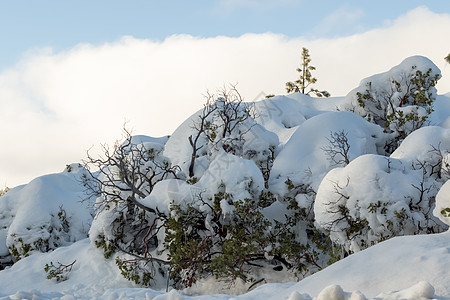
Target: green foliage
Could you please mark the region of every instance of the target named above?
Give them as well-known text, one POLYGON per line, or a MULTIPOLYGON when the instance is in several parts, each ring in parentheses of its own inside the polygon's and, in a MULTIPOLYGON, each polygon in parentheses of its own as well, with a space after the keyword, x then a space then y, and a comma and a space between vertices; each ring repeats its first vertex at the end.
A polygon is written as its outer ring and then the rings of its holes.
POLYGON ((97 248, 101 248, 104 252, 104 257, 107 259, 109 259, 114 253, 116 249, 115 248, 112 244, 112 243, 106 241, 105 237, 103 235, 99 235, 95 241, 94 242, 97 248))
MULTIPOLYGON (((286 214, 286 218, 285 222, 281 222, 276 219, 273 234, 276 241, 276 246, 271 252, 271 254, 277 257, 283 258, 285 265, 288 269, 294 269, 294 272, 298 278, 304 277, 310 270, 311 265, 316 263, 318 259, 318 253, 312 248, 311 244, 302 242, 299 241, 296 231, 294 230, 295 226, 305 220, 306 210, 299 208, 297 204, 289 205, 288 209, 292 212, 290 214, 286 214)), ((296 202, 292 199, 292 203, 296 202)))
POLYGON ((312 93, 319 97, 329 97, 330 93, 326 91, 320 91, 311 87, 307 93, 306 90, 311 84, 316 84, 317 80, 314 76, 313 78, 311 71, 315 71, 315 67, 310 65, 311 59, 309 54, 309 50, 306 48, 302 48, 302 52, 301 55, 302 59, 301 68, 297 68, 297 72, 301 73, 300 74, 300 78, 293 82, 286 82, 286 91, 289 93, 294 92, 298 92, 309 95, 312 93))
POLYGON ((267 234, 267 228, 272 224, 263 215, 260 208, 258 208, 253 200, 249 199, 245 199, 242 201, 237 201, 233 203, 236 210, 232 220, 229 224, 224 224, 224 229, 227 234, 226 238, 222 246, 222 254, 213 258, 210 265, 215 272, 216 277, 221 278, 242 278, 246 280, 250 261, 262 259, 266 248, 273 243, 272 237, 267 234))
MULTIPOLYGON (((365 113, 364 115, 368 121, 372 122, 384 127, 386 133, 394 133, 397 142, 403 140, 408 134, 424 125, 427 121, 433 109, 433 103, 435 99, 435 93, 432 91, 441 75, 433 74, 433 70, 430 67, 426 72, 422 72, 414 64, 408 74, 402 74, 401 78, 397 80, 392 79, 389 87, 374 87, 371 82, 367 83, 365 92, 356 92, 357 101, 360 107, 365 113)), ((398 145, 394 145, 394 148, 398 145)))
POLYGON ((59 211, 57 215, 61 226, 58 229, 59 232, 63 232, 61 231, 67 232, 69 231, 70 223, 69 224, 69 219, 66 212, 63 208, 64 207, 60 206, 59 211))
POLYGON ((133 282, 138 285, 145 286, 149 286, 154 277, 151 271, 154 268, 149 268, 146 266, 149 262, 148 260, 134 259, 129 260, 123 259, 116 257, 116 264, 121 272, 121 275, 125 278, 133 282))
POLYGON ((16 262, 23 258, 31 255, 32 251, 36 250, 42 252, 47 252, 55 248, 50 248, 49 239, 38 238, 36 241, 29 243, 25 242, 21 237, 19 237, 15 234, 10 234, 13 239, 13 244, 8 247, 9 251, 13 256, 16 262))
POLYGON ((292 180, 288 178, 285 182, 285 184, 286 184, 289 191, 293 190, 295 187, 292 181, 290 181, 292 180))
POLYGON ((10 237, 12 241, 8 247, 9 251, 16 261, 20 260, 21 258, 28 257, 33 251, 46 252, 57 248, 69 240, 70 223, 70 219, 63 207, 61 206, 56 216, 51 212, 51 220, 49 225, 36 225, 38 228, 27 227, 26 233, 19 234, 17 233, 11 233, 10 237), (33 237, 24 238, 24 234, 29 236, 32 230, 37 230, 41 236, 37 237, 33 236, 33 237))
MULTIPOLYGON (((263 214, 258 200, 248 199, 233 201, 230 195, 224 192, 224 185, 218 187, 218 192, 210 199, 202 199, 200 194, 198 203, 189 204, 184 207, 172 204, 171 209, 171 216, 166 225, 166 245, 171 263, 170 277, 178 284, 189 287, 199 279, 212 275, 219 279, 230 281, 240 278, 246 281, 253 281, 251 270, 256 266, 256 262, 266 260, 265 256, 266 250, 274 248, 275 237, 267 231, 272 224, 263 214), (222 200, 233 207, 234 212, 223 212, 221 204, 222 200), (209 211, 205 211, 205 207, 209 207, 209 211)), ((261 198, 270 194, 263 194, 261 198)))
POLYGON ((446 217, 450 217, 450 208, 447 207, 447 208, 442 209, 440 212, 442 216, 446 217))
POLYGON ((371 213, 377 214, 380 213, 383 215, 386 215, 387 211, 387 207, 388 203, 379 201, 376 203, 370 203, 368 207, 368 211, 371 213), (377 211, 380 209, 380 212, 377 211))
POLYGON ((444 58, 446 62, 450 64, 450 53, 444 58))
POLYGON ((68 279, 68 275, 72 270, 73 266, 76 262, 76 260, 74 260, 71 264, 65 265, 58 262, 56 266, 53 262, 50 262, 50 264, 46 264, 44 268, 45 272, 48 274, 47 277, 48 280, 54 279, 58 282, 64 281, 68 279))
POLYGON ((13 239, 14 243, 8 247, 9 251, 14 258, 16 262, 20 260, 21 258, 28 257, 32 248, 30 244, 26 243, 24 243, 23 239, 15 234, 10 234, 13 239))
POLYGON ((189 178, 185 181, 188 183, 193 185, 197 183, 198 182, 198 178, 194 176, 194 177, 189 178))
MULTIPOLYGON (((369 230, 368 229, 368 223, 367 219, 363 218, 355 217, 351 216, 348 207, 343 204, 339 205, 338 204, 338 209, 339 213, 345 221, 347 223, 347 227, 345 229, 345 234, 348 241, 355 239, 358 236, 365 234, 365 231, 369 230)), ((367 246, 364 240, 361 240, 362 245, 363 247, 367 247, 367 246)))
POLYGON ((224 184, 220 185, 211 199, 205 199, 199 194, 197 202, 183 205, 171 205, 171 216, 166 224, 166 245, 171 263, 170 275, 177 285, 188 286, 193 284, 199 279, 213 275, 218 279, 232 282, 238 278, 248 282, 255 282, 255 268, 269 267, 279 270, 289 271, 301 278, 308 274, 321 269, 325 263, 332 263, 343 256, 342 249, 337 246, 331 246, 331 242, 326 234, 322 233, 320 237, 309 236, 305 242, 306 231, 312 233, 316 230, 310 208, 300 207, 294 198, 295 193, 311 193, 311 189, 304 185, 295 186, 291 179, 287 179, 285 183, 292 196, 284 199, 288 210, 283 221, 274 220, 270 221, 264 214, 264 210, 275 202, 275 195, 268 191, 262 191, 252 199, 233 200, 231 195, 226 193, 224 184), (227 212, 223 211, 223 206, 228 207, 227 212))
POLYGON ((327 256, 326 265, 330 265, 340 260, 348 255, 348 254, 342 246, 331 241, 328 231, 321 229, 317 227, 314 227, 313 232, 312 241, 315 246, 321 254, 327 256))
POLYGON ((202 223, 205 218, 203 213, 189 204, 184 210, 180 205, 171 204, 171 216, 166 224, 166 235, 165 239, 167 248, 169 253, 168 255, 171 262, 170 277, 185 286, 191 286, 204 271, 205 268, 203 262, 209 260, 207 251, 212 247, 211 239, 213 238, 203 233, 206 231, 202 223), (184 277, 181 275, 185 273, 184 277))

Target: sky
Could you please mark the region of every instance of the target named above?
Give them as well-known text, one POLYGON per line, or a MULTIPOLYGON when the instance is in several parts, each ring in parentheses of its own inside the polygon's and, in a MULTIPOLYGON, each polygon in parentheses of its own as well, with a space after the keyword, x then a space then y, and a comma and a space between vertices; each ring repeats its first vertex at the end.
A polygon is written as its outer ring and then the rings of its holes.
POLYGON ((347 1, 325 0, 310 1, 302 0, 215 0, 121 1, 111 0, 83 1, 52 1, 0 0, 0 130, 2 137, 0 152, 0 187, 23 184, 40 175, 61 171, 67 164, 85 159, 87 149, 97 154, 101 143, 111 144, 120 137, 124 124, 136 134, 155 136, 169 135, 188 117, 203 106, 205 91, 213 91, 228 84, 235 84, 247 101, 262 99, 266 93, 285 94, 285 82, 295 80, 302 46, 309 48, 318 81, 315 87, 328 90, 334 96, 344 96, 365 77, 388 70, 410 55, 422 55, 428 57, 441 69, 443 76, 437 87, 440 94, 450 93, 450 66, 443 59, 450 51, 450 2, 446 0, 347 1))

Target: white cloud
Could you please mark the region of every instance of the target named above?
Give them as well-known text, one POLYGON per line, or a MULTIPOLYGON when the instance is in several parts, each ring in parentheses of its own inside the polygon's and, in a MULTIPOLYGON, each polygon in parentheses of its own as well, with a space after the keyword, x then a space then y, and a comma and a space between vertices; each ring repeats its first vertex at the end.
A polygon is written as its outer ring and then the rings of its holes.
POLYGON ((272 34, 250 34, 235 38, 222 37, 208 38, 197 38, 185 35, 172 36, 161 42, 124 37, 118 41, 98 46, 80 45, 66 52, 52 53, 48 50, 28 56, 13 69, 0 73, 0 127, 2 131, 2 145, 0 149, 0 186, 5 183, 10 186, 25 182, 39 175, 60 170, 67 164, 84 158, 86 149, 103 142, 111 143, 120 136, 122 125, 128 120, 135 133, 157 136, 169 134, 186 118, 203 105, 202 93, 208 89, 213 90, 229 83, 239 83, 238 88, 247 100, 252 100, 261 93, 284 93, 284 82, 296 79, 301 47, 309 47, 318 80, 317 88, 326 89, 334 95, 345 95, 366 76, 385 71, 409 56, 418 54, 429 57, 441 68, 444 76, 438 86, 439 93, 450 92, 450 67, 443 60, 450 50, 450 16, 446 14, 435 14, 424 8, 418 8, 401 17, 385 27, 343 38, 318 40, 292 39, 272 34))
POLYGON ((363 30, 363 26, 358 22, 363 18, 365 14, 363 10, 354 8, 347 6, 343 6, 341 7, 325 17, 313 30, 313 34, 316 36, 341 36, 356 32, 360 32, 363 30))

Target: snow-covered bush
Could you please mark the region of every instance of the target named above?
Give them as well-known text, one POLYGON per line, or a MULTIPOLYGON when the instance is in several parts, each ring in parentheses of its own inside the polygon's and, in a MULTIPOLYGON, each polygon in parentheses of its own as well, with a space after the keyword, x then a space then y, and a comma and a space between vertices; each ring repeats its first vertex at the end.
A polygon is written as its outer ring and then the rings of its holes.
POLYGON ((392 152, 397 146, 408 134, 424 125, 433 109, 433 103, 436 98, 436 90, 435 85, 441 76, 440 71, 429 59, 419 56, 414 56, 406 59, 399 65, 386 72, 369 77, 361 81, 360 86, 351 91, 346 97, 346 102, 340 107, 341 109, 353 111, 370 121, 383 127, 388 132, 393 134, 394 140, 394 144, 388 147, 388 152, 392 152))
POLYGON ((81 199, 86 199, 85 188, 80 182, 88 177, 88 173, 80 164, 73 164, 67 166, 64 172, 57 174, 52 174, 39 177, 27 184, 12 189, 0 199, 0 268, 29 255, 36 251, 44 252, 68 245, 81 239, 86 238, 92 218, 87 203, 81 203, 81 199))
POLYGON ((267 181, 268 179, 279 141, 277 135, 267 130, 262 126, 257 124, 254 106, 244 102, 241 96, 235 87, 231 85, 231 89, 218 90, 218 94, 207 94, 204 108, 195 114, 180 126, 169 139, 165 153, 169 157, 174 157, 174 163, 179 164, 181 168, 194 182, 200 178, 218 152, 222 151, 255 161, 267 181))
POLYGON ((449 130, 438 127, 425 127, 409 135, 403 142, 399 149, 389 157, 374 155, 365 155, 356 159, 344 168, 338 168, 329 172, 321 183, 317 193, 314 209, 317 223, 322 227, 330 232, 330 236, 333 241, 344 246, 346 251, 355 252, 394 236, 440 232, 447 228, 432 214, 435 204, 435 198, 439 188, 446 179, 442 175, 444 166, 442 157, 450 152, 449 130))
POLYGON ((117 252, 116 262, 125 277, 137 283, 148 285, 154 276, 155 271, 163 261, 158 259, 157 249, 163 242, 156 237, 163 226, 166 215, 139 202, 148 196, 159 181, 177 177, 178 167, 172 166, 169 159, 162 155, 165 140, 160 140, 142 136, 133 137, 125 130, 125 141, 121 143, 116 143, 111 152, 105 145, 104 150, 104 157, 96 158, 88 157, 86 166, 98 168, 97 174, 91 174, 95 179, 88 184, 89 191, 98 197, 95 203, 96 216, 89 233, 91 241, 98 247, 103 249, 107 259, 117 252))
POLYGON ((182 285, 190 286, 198 280, 212 276, 232 282, 238 278, 247 281, 256 281, 252 272, 258 265, 266 261, 265 255, 268 249, 273 247, 273 236, 267 231, 271 223, 263 216, 261 204, 252 199, 232 200, 230 196, 222 192, 225 186, 220 186, 217 193, 213 199, 204 199, 199 194, 198 201, 187 205, 186 209, 178 205, 172 205, 172 216, 168 221, 166 234, 171 264, 171 274, 176 286, 182 285), (226 204, 233 209, 233 213, 226 212, 220 204, 222 200, 230 201, 226 204), (203 206, 208 206, 208 210, 203 206))
MULTIPOLYGON (((302 110, 311 112, 295 100, 285 97, 270 99, 252 105, 251 109, 242 103, 239 96, 228 98, 224 96, 212 103, 208 101, 205 107, 176 130, 167 143, 165 153, 179 163, 183 170, 195 173, 188 181, 202 190, 188 206, 172 205, 172 219, 169 226, 178 230, 168 230, 169 245, 174 244, 170 249, 177 252, 171 256, 179 258, 184 266, 178 268, 175 274, 180 275, 179 269, 189 268, 187 262, 193 262, 185 256, 200 255, 178 245, 184 245, 179 238, 189 236, 193 244, 203 242, 204 236, 221 238, 223 242, 231 243, 233 237, 229 235, 229 242, 222 234, 209 230, 227 226, 226 210, 221 206, 214 205, 214 199, 227 200, 232 210, 247 209, 253 205, 252 211, 260 224, 270 224, 266 234, 260 234, 256 236, 263 240, 270 252, 269 256, 283 262, 284 269, 291 269, 300 276, 321 268, 319 264, 325 261, 308 240, 316 236, 316 242, 323 244, 324 237, 314 233, 312 206, 315 191, 307 184, 300 184, 303 197, 309 197, 309 202, 296 203, 295 197, 300 191, 296 188, 291 190, 292 198, 282 194, 282 202, 276 200, 280 195, 277 190, 271 192, 270 180, 273 162, 279 151, 279 140, 278 135, 287 140, 292 134, 292 128, 301 124, 305 119, 302 114, 302 110), (264 183, 257 192, 245 193, 238 196, 223 190, 246 191, 245 180, 235 182, 231 185, 221 181, 225 170, 234 169, 233 173, 236 178, 241 177, 230 162, 236 159, 248 159, 253 161, 259 169, 259 176, 263 175, 264 183), (183 226, 182 223, 196 222, 205 219, 216 219, 217 225, 207 227, 183 226), (271 204, 284 211, 276 216, 265 216, 266 212, 273 211, 271 204), (186 230, 190 232, 181 234, 179 230, 186 230), (182 154, 190 151, 191 157, 182 154), (215 182, 208 182, 215 176, 215 182), (278 133, 270 132, 267 127, 278 133), (194 172, 192 166, 193 160, 195 165, 194 172), (224 120, 235 120, 228 123, 224 120)), ((188 284, 205 275, 198 269, 205 266, 205 259, 213 249, 206 247, 200 256, 197 266, 192 265, 184 278, 178 280, 188 284)), ((368 146, 355 142, 353 153, 377 151, 375 144, 368 146)), ((373 136, 384 134, 375 126, 355 116, 374 130, 369 130, 373 136)), ((352 129, 350 137, 359 136, 359 126, 347 126, 352 129)), ((335 119, 350 118, 351 113, 341 112, 335 119)), ((244 272, 248 278, 252 277, 246 264, 238 272, 244 272)), ((289 187, 289 178, 285 176, 281 184, 289 187)), ((221 276, 229 275, 230 278, 236 278, 227 266, 230 273, 225 272, 221 276)), ((234 222, 239 223, 250 221, 237 218, 234 222)), ((323 136, 325 143, 330 132, 326 131, 323 136)), ((323 122, 327 117, 323 117, 317 122, 323 122)), ((197 252, 200 247, 190 247, 197 252)), ((265 255, 253 253, 259 258, 265 255)), ((209 274, 215 273, 209 268, 209 274)), ((230 264, 233 260, 226 259, 230 264)))
POLYGON ((263 206, 271 204, 260 199, 264 188, 264 181, 261 172, 252 161, 237 157, 222 150, 215 158, 207 171, 195 186, 197 192, 188 201, 172 203, 171 208, 171 214, 166 229, 166 239, 171 265, 171 275, 176 284, 190 286, 198 280, 212 275, 232 281, 238 278, 249 280, 253 277, 250 271, 258 261, 265 260, 265 253, 271 244, 271 238, 268 230, 270 223, 262 213, 263 206))
MULTIPOLYGON (((315 236, 316 241, 312 242, 305 237, 309 234, 315 235, 310 208, 301 207, 294 201, 282 203, 276 200, 274 195, 264 188, 264 179, 261 172, 252 161, 221 151, 211 163, 208 169, 199 181, 193 185, 191 196, 180 201, 180 197, 174 197, 178 200, 172 202, 171 213, 166 229, 166 239, 172 275, 176 285, 189 286, 199 280, 212 276, 232 282, 238 278, 247 282, 257 282, 262 279, 260 273, 265 274, 282 271, 292 278, 296 276, 300 278, 321 268, 329 258, 327 248, 325 256, 314 242, 325 244, 324 237, 315 236)), ((143 200, 148 204, 155 195, 143 200)), ((180 190, 185 188, 181 185, 180 190)), ((169 200, 166 196, 162 197, 169 200)))

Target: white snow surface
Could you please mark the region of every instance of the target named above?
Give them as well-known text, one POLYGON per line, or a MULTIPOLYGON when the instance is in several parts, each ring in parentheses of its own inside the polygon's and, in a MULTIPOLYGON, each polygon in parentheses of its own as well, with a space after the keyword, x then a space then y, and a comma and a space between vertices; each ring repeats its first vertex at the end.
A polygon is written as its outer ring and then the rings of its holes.
POLYGON ((145 299, 164 300, 173 299, 256 300, 265 299, 269 300, 322 299, 333 300, 346 299, 450 299, 450 291, 448 271, 450 267, 450 232, 442 234, 400 237, 394 238, 352 255, 299 282, 265 284, 247 293, 238 296, 224 295, 184 296, 181 291, 157 291, 150 289, 134 288, 130 282, 122 278, 114 264, 113 259, 105 260, 102 251, 91 245, 87 238, 68 247, 62 247, 50 253, 35 254, 20 261, 10 268, 0 272, 0 299, 145 299), (67 280, 59 283, 47 279, 43 268, 46 263, 58 261, 67 264, 77 260, 67 280))
POLYGON ((426 126, 428 127, 423 127, 417 130, 408 136, 406 138, 402 143, 390 156, 392 158, 408 160, 423 160, 429 157, 433 149, 439 149, 445 153, 447 149, 450 152, 450 129, 444 128, 437 126, 426 126))
POLYGON ((348 155, 350 161, 361 155, 369 153, 377 153, 378 144, 383 144, 383 131, 380 127, 370 123, 355 114, 350 112, 339 111, 323 113, 313 117, 304 122, 294 133, 276 158, 273 165, 270 176, 270 184, 273 191, 282 195, 287 192, 286 180, 290 179, 294 185, 301 184, 309 184, 316 191, 322 179, 329 170, 339 166, 331 160, 324 150, 329 144, 330 135, 334 132, 338 132, 342 131, 346 134, 350 148, 348 155))
POLYGON ((51 248, 53 242, 59 246, 64 246, 79 240, 86 238, 92 221, 88 198, 85 192, 85 188, 80 184, 81 176, 87 171, 77 164, 73 164, 62 173, 45 175, 37 178, 25 185, 14 188, 0 199, 0 256, 6 255, 9 247, 22 243, 31 244, 41 239, 49 241, 51 248), (58 213, 63 213, 69 224, 67 229, 62 231, 61 218, 58 213))

